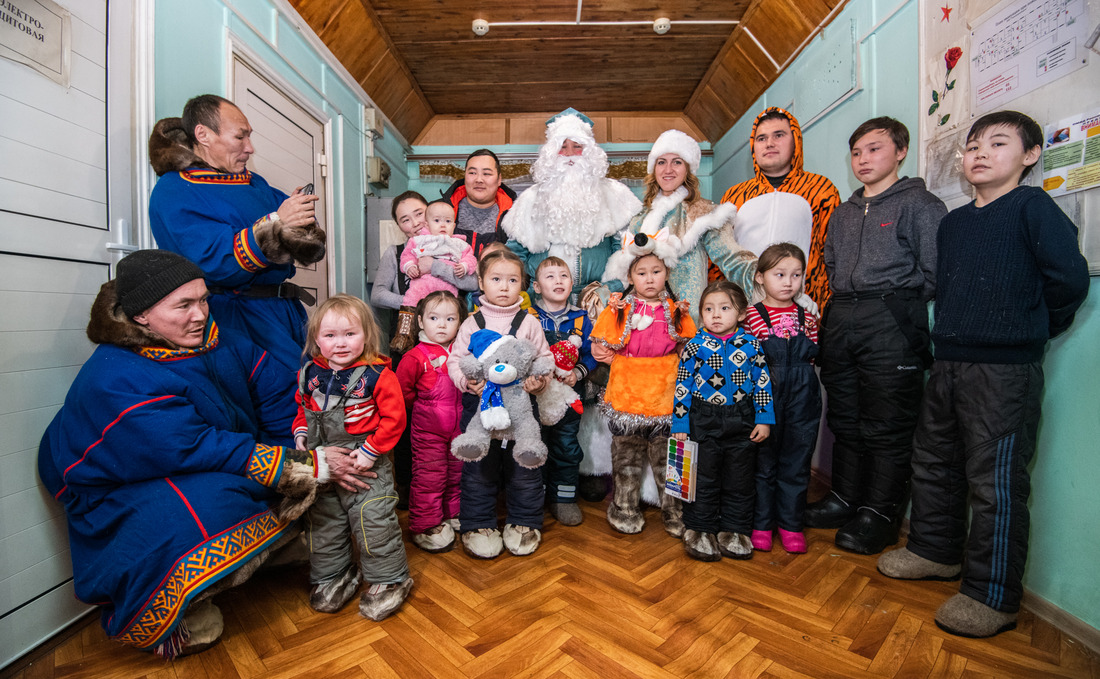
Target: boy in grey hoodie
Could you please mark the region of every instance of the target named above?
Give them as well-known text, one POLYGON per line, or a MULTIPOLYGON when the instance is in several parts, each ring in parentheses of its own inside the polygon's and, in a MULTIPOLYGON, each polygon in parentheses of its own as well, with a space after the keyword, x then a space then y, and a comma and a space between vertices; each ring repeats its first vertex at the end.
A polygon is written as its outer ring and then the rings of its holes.
POLYGON ((806 526, 838 529, 835 539, 836 546, 863 554, 875 554, 896 542, 911 473, 912 438, 920 408, 925 370, 931 364, 927 303, 935 294, 936 238, 939 224, 948 211, 942 201, 928 191, 922 178, 899 178, 898 170, 908 151, 909 135, 905 126, 893 118, 881 117, 866 121, 850 136, 851 167, 863 186, 834 212, 824 247, 824 261, 833 296, 821 317, 819 367, 828 398, 827 422, 834 435, 831 491, 824 499, 806 507, 806 526))

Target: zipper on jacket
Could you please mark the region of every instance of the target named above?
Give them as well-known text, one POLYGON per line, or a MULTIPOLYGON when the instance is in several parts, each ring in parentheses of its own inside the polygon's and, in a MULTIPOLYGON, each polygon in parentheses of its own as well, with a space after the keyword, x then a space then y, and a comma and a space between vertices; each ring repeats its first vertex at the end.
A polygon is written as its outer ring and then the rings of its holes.
POLYGON ((854 293, 856 289, 854 283, 854 272, 857 267, 861 257, 863 240, 866 221, 866 216, 868 215, 871 202, 869 200, 865 203, 865 207, 860 227, 859 234, 857 253, 855 260, 849 272, 849 285, 854 293))
POLYGON ((325 397, 321 407, 321 411, 327 410, 327 405, 329 398, 331 394, 331 390, 333 383, 337 376, 337 370, 332 368, 332 374, 329 379, 328 384, 325 391, 325 397))

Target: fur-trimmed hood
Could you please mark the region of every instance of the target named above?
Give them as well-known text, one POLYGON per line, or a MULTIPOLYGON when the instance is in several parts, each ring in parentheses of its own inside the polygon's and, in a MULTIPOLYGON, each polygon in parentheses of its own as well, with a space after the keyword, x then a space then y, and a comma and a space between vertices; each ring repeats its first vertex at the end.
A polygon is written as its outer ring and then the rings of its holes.
POLYGON ((111 280, 103 284, 91 308, 89 321, 86 331, 89 340, 97 344, 109 344, 129 349, 137 349, 149 347, 164 347, 168 348, 163 338, 129 318, 122 310, 119 304, 115 287, 115 281, 111 280))
MULTIPOLYGON (((753 123, 749 139, 749 149, 752 149, 758 126, 763 118, 772 113, 778 113, 787 118, 790 124, 794 147, 791 162, 791 175, 795 175, 803 172, 804 164, 802 130, 796 117, 788 111, 779 107, 766 107, 756 118, 753 123)), ((767 183, 767 179, 760 168, 753 153, 753 162, 754 172, 759 181, 767 183)))
POLYGON ((178 117, 160 119, 152 130, 148 143, 148 150, 151 165, 158 176, 195 167, 211 167, 193 152, 182 124, 182 119, 178 117))

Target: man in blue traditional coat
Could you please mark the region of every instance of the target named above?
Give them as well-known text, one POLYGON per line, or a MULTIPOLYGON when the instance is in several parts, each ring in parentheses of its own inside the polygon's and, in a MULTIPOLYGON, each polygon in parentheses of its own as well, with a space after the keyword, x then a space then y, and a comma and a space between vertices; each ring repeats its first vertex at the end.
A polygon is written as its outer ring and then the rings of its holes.
POLYGON ((150 162, 160 178, 151 195, 149 209, 152 232, 160 247, 188 257, 204 271, 211 292, 210 307, 221 325, 247 335, 287 368, 289 380, 301 365, 306 316, 302 303, 311 304, 315 301, 311 293, 288 281, 295 273, 294 260, 308 265, 325 257, 325 235, 315 223, 314 204, 318 197, 297 189, 289 196, 271 186, 260 176, 245 167, 254 150, 250 138, 252 130, 245 115, 233 103, 219 96, 206 94, 187 101, 181 118, 165 118, 156 124, 149 141, 150 162))
POLYGON ((202 270, 183 257, 161 249, 133 253, 118 263, 115 279, 103 285, 92 307, 87 336, 99 346, 77 374, 62 408, 46 430, 39 450, 39 474, 46 488, 67 510, 76 597, 102 608, 101 622, 111 638, 168 657, 202 650, 218 640, 223 618, 208 597, 247 579, 271 552, 295 536, 294 520, 312 503, 317 485, 330 479, 349 489, 365 487, 341 447, 297 452, 290 437, 296 408, 293 382, 287 382, 268 353, 231 331, 222 332, 209 316, 202 270))

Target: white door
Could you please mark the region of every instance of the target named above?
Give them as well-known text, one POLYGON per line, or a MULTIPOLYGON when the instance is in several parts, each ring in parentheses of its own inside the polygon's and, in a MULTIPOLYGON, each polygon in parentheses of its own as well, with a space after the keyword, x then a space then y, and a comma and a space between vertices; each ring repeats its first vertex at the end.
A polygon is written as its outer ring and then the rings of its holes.
MULTIPOLYGON (((236 56, 233 61, 233 101, 244 113, 253 129, 252 140, 255 151, 249 162, 250 169, 260 175, 271 185, 289 194, 297 187, 312 183, 320 199, 316 204, 317 223, 329 233, 326 258, 315 264, 299 268, 292 282, 312 291, 319 303, 329 296, 328 263, 333 254, 334 243, 327 219, 327 196, 324 160, 325 152, 324 125, 236 56)), ((306 307, 309 312, 316 307, 306 307)))
MULTIPOLYGON (((0 284, 0 458, 0 667, 6 665, 90 609, 75 599, 64 508, 40 485, 37 473, 38 444, 45 428, 59 408, 75 375, 94 348, 84 335, 90 306, 101 284, 109 279, 112 258, 108 243, 129 238, 111 230, 128 230, 130 187, 123 182, 115 193, 126 206, 126 213, 112 212, 109 220, 108 175, 109 135, 113 147, 124 145, 107 130, 131 130, 128 101, 121 118, 108 120, 108 89, 116 97, 115 83, 107 72, 108 8, 106 0, 55 0, 71 12, 71 86, 67 89, 21 64, 0 58, 0 159, 0 284)), ((111 38, 126 51, 130 47, 129 23, 120 30, 111 7, 111 38)), ((113 65, 129 82, 129 64, 113 65)), ((129 13, 127 2, 111 2, 129 13)))

